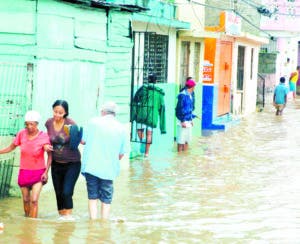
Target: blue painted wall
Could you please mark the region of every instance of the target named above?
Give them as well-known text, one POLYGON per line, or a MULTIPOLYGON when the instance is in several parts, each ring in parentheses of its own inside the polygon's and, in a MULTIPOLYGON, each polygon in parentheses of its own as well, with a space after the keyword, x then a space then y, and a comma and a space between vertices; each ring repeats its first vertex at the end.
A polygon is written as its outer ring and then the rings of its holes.
POLYGON ((225 126, 222 124, 214 124, 214 118, 216 118, 217 100, 217 88, 213 85, 205 85, 204 83, 203 87, 202 114, 202 129, 205 130, 205 129, 210 130, 224 130, 225 126))

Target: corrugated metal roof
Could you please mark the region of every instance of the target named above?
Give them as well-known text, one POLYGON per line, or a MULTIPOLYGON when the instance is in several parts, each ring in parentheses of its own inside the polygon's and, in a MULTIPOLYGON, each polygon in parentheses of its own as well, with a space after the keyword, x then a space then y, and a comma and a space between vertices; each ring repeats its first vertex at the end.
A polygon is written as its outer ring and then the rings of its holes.
POLYGON ((147 10, 149 9, 145 7, 138 4, 134 4, 128 3, 127 5, 126 1, 122 1, 123 3, 119 3, 120 1, 112 1, 94 0, 63 0, 63 1, 72 3, 77 4, 82 4, 97 8, 116 8, 127 11, 132 12, 138 12, 147 10))

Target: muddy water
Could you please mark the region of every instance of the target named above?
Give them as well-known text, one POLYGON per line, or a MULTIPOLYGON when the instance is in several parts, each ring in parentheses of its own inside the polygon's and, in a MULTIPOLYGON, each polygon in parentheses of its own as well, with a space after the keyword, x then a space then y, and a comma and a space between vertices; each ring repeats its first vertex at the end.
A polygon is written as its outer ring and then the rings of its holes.
POLYGON ((62 222, 57 220, 54 195, 49 184, 50 191, 42 191, 40 203, 39 219, 29 219, 22 216, 21 199, 11 198, 0 201, 0 222, 5 223, 5 229, 0 235, 0 243, 164 243, 300 243, 300 158, 299 154, 300 142, 300 100, 299 104, 290 102, 282 117, 275 116, 272 108, 268 107, 262 112, 248 117, 225 133, 216 133, 209 137, 196 138, 191 150, 186 154, 179 155, 175 152, 170 152, 160 155, 153 155, 148 159, 135 159, 128 164, 124 163, 121 175, 115 183, 115 192, 110 221, 105 222, 88 220, 87 199, 84 181, 81 177, 75 189, 74 204, 75 222, 62 222))

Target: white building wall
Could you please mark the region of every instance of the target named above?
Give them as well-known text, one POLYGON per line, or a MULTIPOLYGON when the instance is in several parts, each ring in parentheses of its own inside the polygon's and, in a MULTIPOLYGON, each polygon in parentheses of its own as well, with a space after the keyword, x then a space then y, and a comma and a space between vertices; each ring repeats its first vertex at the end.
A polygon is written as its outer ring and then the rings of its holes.
POLYGON ((238 116, 245 116, 250 114, 256 111, 256 106, 257 84, 258 60, 259 46, 246 42, 236 42, 233 49, 232 78, 232 86, 233 106, 232 111, 233 115, 238 116), (238 46, 245 46, 244 71, 244 84, 243 91, 239 91, 236 89, 237 85, 237 70, 238 50, 238 46), (251 51, 253 47, 253 57, 252 74, 251 78, 251 51))
POLYGON ((281 37, 277 39, 277 48, 279 51, 276 64, 277 66, 276 70, 278 71, 276 76, 276 80, 274 85, 279 83, 279 79, 283 76, 288 80, 289 77, 291 72, 295 71, 298 64, 298 42, 300 38, 281 37), (291 62, 287 63, 287 62, 287 58, 289 58, 291 62))
POLYGON ((257 84, 257 61, 258 57, 257 54, 257 50, 255 53, 256 48, 253 46, 248 46, 246 47, 245 58, 245 78, 244 83, 245 81, 244 94, 243 115, 247 115, 252 113, 256 111, 256 104, 257 84), (252 73, 252 78, 251 75, 251 53, 252 49, 254 50, 253 57, 253 61, 252 68, 253 66, 252 73))

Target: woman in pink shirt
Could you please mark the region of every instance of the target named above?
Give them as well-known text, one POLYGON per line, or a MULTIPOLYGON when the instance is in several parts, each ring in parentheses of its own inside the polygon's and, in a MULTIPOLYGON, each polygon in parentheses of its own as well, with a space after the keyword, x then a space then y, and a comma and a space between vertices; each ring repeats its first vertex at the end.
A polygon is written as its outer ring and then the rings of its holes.
POLYGON ((38 123, 40 119, 39 113, 35 111, 28 111, 25 116, 25 128, 19 131, 11 144, 6 148, 0 150, 0 154, 8 153, 15 149, 18 146, 20 146, 20 165, 18 179, 18 184, 21 189, 23 199, 24 211, 26 217, 37 218, 38 212, 38 201, 42 186, 48 181, 48 171, 51 164, 51 155, 49 152, 48 155, 47 166, 45 163, 44 154, 45 150, 45 146, 50 144, 48 134, 38 129, 38 123))

